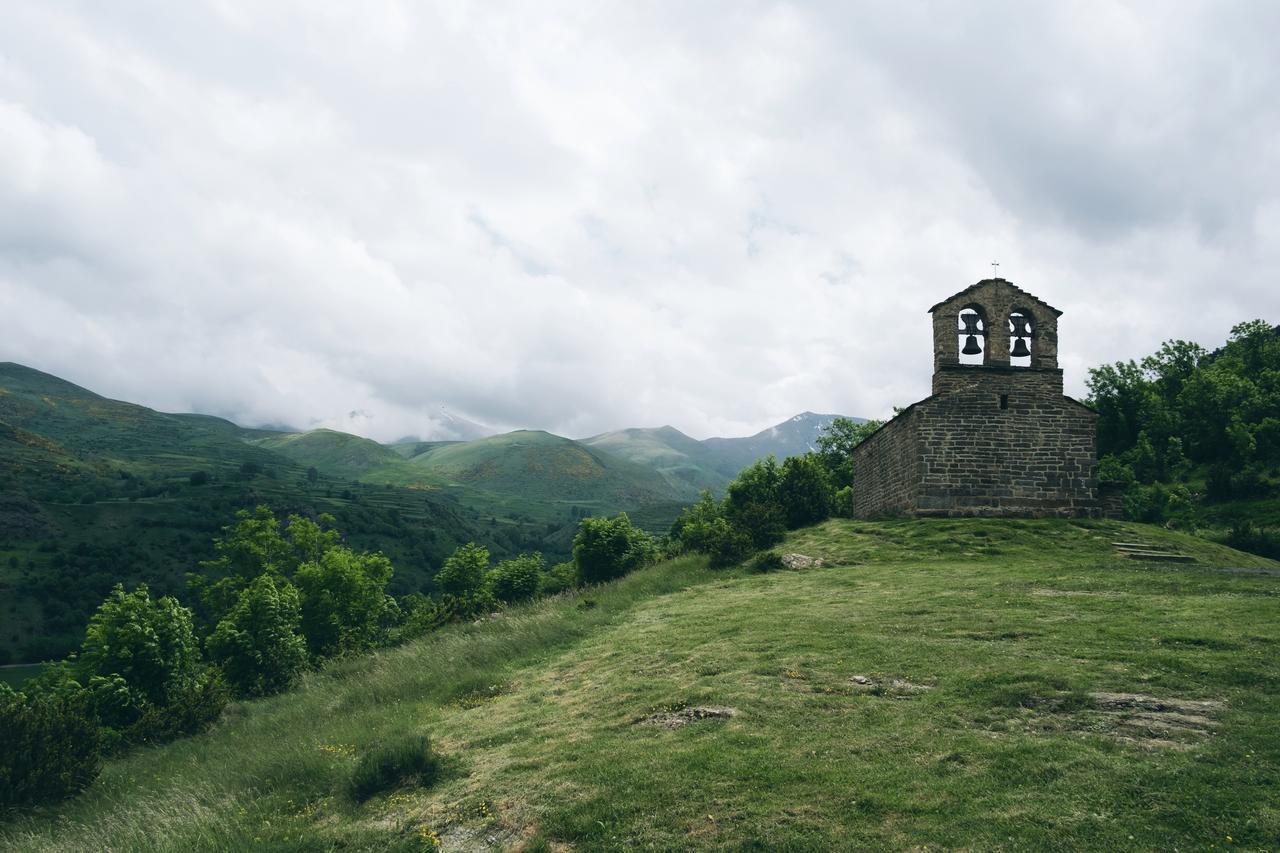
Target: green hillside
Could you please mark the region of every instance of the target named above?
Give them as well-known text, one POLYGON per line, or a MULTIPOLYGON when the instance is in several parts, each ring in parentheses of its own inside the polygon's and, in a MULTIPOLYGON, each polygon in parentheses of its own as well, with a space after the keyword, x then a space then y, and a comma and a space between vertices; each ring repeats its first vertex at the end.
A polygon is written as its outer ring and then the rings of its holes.
POLYGON ((352 472, 392 460, 404 464, 399 454, 365 439, 324 431, 296 435, 243 429, 227 421, 200 415, 174 415, 99 396, 78 386, 21 365, 3 363, 0 372, 0 664, 59 658, 78 645, 89 615, 115 583, 147 583, 159 593, 184 593, 186 575, 212 556, 212 539, 239 509, 265 502, 281 513, 332 514, 356 547, 386 552, 398 566, 392 593, 431 589, 431 576, 459 543, 481 541, 502 557, 540 548, 561 556, 568 551, 559 529, 571 523, 564 509, 550 532, 546 521, 495 513, 483 500, 470 503, 442 489, 359 482, 352 472), (306 475, 312 465, 323 472, 314 481, 306 475))
POLYGON ((302 465, 315 467, 321 472, 337 477, 351 479, 358 478, 374 469, 401 462, 404 458, 392 448, 362 437, 327 429, 320 429, 301 433, 284 433, 257 439, 254 444, 275 451, 302 465))
POLYGON ((610 501, 635 504, 682 499, 690 495, 673 488, 653 469, 546 432, 523 430, 464 443, 439 446, 410 460, 415 471, 424 472, 476 488, 530 495, 556 502, 610 501))
POLYGON ((792 534, 780 550, 822 560, 818 567, 760 575, 712 572, 693 557, 662 564, 610 585, 536 603, 479 624, 454 625, 404 647, 336 663, 287 695, 235 706, 211 733, 111 761, 94 787, 62 807, 16 819, 0 829, 0 843, 22 850, 411 850, 448 849, 974 849, 1273 849, 1280 834, 1280 608, 1280 564, 1160 528, 1127 523, 1005 520, 833 521, 792 534), (402 788, 356 805, 342 792, 358 758, 388 741, 414 733, 429 733, 445 761, 442 779, 431 789, 402 788), (1113 542, 1140 542, 1181 552, 1194 563, 1147 563, 1122 557, 1113 542))
POLYGON ((670 426, 649 429, 637 428, 614 431, 582 440, 587 446, 606 451, 616 456, 658 471, 674 489, 682 493, 695 495, 703 489, 722 490, 736 471, 726 474, 719 462, 703 443, 684 434, 670 426))

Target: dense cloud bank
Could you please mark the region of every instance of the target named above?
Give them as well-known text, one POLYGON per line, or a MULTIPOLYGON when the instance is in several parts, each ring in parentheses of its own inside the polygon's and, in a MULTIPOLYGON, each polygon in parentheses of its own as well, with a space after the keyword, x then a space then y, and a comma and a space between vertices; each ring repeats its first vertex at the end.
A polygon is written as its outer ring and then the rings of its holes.
POLYGON ((1280 68, 1270 40, 1280 28, 1280 8, 1263 4, 969 4, 957 5, 744 4, 364 3, 321 10, 316 3, 11 4, 0 32, 0 360, 18 360, 108 394, 164 409, 214 412, 243 422, 340 427, 380 439, 449 434, 441 409, 497 427, 530 426, 578 436, 622 426, 671 423, 695 435, 744 434, 805 409, 877 417, 928 393, 928 305, 1001 267, 999 272, 1065 311, 1061 332, 1069 393, 1081 394, 1087 365, 1148 352, 1169 336, 1220 342, 1233 322, 1256 316, 1280 322, 1280 68))

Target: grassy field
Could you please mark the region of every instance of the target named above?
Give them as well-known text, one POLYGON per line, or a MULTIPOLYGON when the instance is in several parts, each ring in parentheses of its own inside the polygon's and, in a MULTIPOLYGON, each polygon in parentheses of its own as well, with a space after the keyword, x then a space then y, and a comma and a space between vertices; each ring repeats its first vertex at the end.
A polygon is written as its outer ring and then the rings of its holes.
POLYGON ((1280 566, 1184 535, 1128 523, 967 521, 832 522, 793 535, 781 549, 823 560, 819 567, 760 575, 712 572, 694 557, 661 564, 610 586, 521 608, 480 624, 454 626, 413 644, 330 666, 289 695, 235 706, 213 733, 111 762, 91 791, 61 808, 0 825, 0 843, 21 850, 428 850, 438 836, 446 849, 1209 849, 1276 849, 1280 834, 1280 566), (357 757, 391 739, 426 732, 446 759, 443 779, 430 789, 401 789, 356 805, 341 793, 357 757), (1117 555, 1114 541, 1140 541, 1178 549, 1196 558, 1193 564, 1139 563, 1117 555))

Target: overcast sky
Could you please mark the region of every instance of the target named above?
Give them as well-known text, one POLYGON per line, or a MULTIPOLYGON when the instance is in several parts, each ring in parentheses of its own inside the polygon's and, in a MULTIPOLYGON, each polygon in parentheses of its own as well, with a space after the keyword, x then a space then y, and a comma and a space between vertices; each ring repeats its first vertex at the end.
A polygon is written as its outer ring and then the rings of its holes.
POLYGON ((1081 397, 1088 365, 1144 355, 1172 336, 1217 345, 1236 321, 1259 317, 1280 324, 1280 3, 730 3, 384 2, 0 2, 0 360, 20 361, 107 394, 164 410, 215 413, 243 423, 336 427, 380 439, 437 434, 440 408, 498 427, 537 427, 576 437, 614 428, 671 424, 697 437, 746 434, 803 410, 878 417, 927 395, 931 367, 929 305, 998 270, 1064 312, 1059 333, 1068 392, 1081 397))

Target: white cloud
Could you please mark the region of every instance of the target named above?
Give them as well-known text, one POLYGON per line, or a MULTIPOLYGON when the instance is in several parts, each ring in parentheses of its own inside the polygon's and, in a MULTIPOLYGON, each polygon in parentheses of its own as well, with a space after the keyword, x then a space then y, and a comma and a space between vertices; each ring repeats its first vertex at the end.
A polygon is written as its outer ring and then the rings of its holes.
POLYGON ((439 430, 440 407, 497 426, 531 426, 577 436, 622 426, 670 423, 697 435, 748 433, 804 409, 879 417, 928 393, 928 306, 985 275, 993 258, 1009 278, 1063 309, 1062 348, 1069 390, 1080 395, 1089 364, 1142 355, 1170 336, 1217 343, 1235 321, 1260 315, 1277 322, 1280 109, 1273 103, 1280 70, 1266 36, 1280 22, 1269 8, 1166 4, 853 8, 843 4, 414 4, 223 3, 32 6, 12 10, 0 35, 0 353, 108 394, 162 408, 215 412, 243 422, 333 426, 384 439, 439 430))

